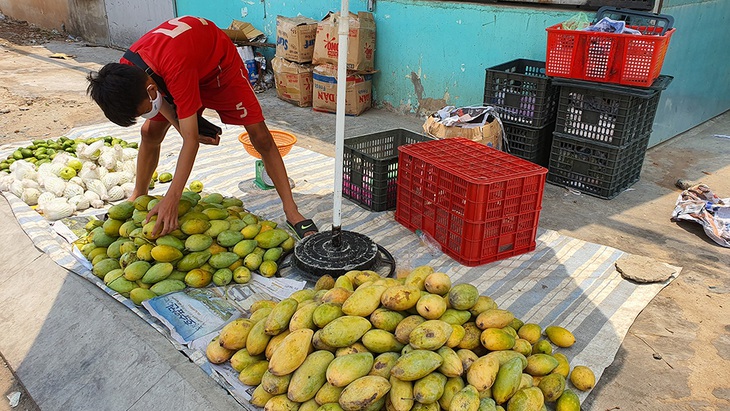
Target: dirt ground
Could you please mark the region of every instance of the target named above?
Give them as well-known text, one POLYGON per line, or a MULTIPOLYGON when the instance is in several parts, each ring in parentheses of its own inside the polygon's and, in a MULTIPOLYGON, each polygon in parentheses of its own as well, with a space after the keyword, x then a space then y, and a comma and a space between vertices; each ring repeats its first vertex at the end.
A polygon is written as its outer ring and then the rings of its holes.
MULTIPOLYGON (((90 124, 104 120, 103 115, 95 104, 86 95, 64 92, 64 90, 49 90, 40 94, 18 94, 18 89, 4 82, 0 86, 0 145, 15 141, 28 140, 30 136, 40 139, 57 138, 73 127, 90 124)), ((78 42, 78 40, 66 35, 37 28, 25 22, 12 20, 7 17, 0 17, 0 53, 10 53, 8 49, 23 46, 29 47, 40 46, 51 41, 78 42)))
MULTIPOLYGON (((16 141, 27 140, 27 135, 22 132, 29 130, 44 130, 42 138, 61 136, 67 130, 78 124, 87 124, 99 118, 99 114, 88 98, 77 98, 69 99, 67 95, 60 93, 53 95, 17 95, 6 85, 0 85, 0 145, 16 141)), ((69 40, 67 36, 33 27, 27 23, 0 17, 0 52, 9 52, 6 47, 14 45, 31 46, 43 44, 53 40, 69 40)), ((0 411, 36 411, 40 410, 8 367, 4 359, 0 356, 0 392, 4 398, 0 398, 0 411), (11 409, 8 396, 20 391, 21 396, 18 405, 11 409)))

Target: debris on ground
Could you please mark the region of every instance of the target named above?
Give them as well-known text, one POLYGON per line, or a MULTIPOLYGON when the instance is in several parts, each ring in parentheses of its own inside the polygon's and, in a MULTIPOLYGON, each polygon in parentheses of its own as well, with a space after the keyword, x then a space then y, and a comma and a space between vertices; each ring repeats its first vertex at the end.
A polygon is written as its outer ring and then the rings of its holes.
POLYGON ((67 40, 67 35, 63 34, 56 30, 47 30, 40 28, 28 23, 27 21, 15 20, 7 16, 3 16, 0 20, 0 44, 7 44, 8 42, 17 45, 33 45, 44 44, 54 40, 61 41, 67 40))
POLYGON ((11 408, 15 408, 19 403, 21 397, 21 393, 17 391, 10 393, 7 397, 9 401, 9 404, 11 408))
MULTIPOLYGON (((685 189, 678 197, 671 219, 673 221, 693 221, 702 225, 707 236, 720 245, 726 247, 730 247, 730 198, 721 199, 707 185, 699 183, 691 186, 685 189)), ((679 186, 680 179, 677 183, 679 186)))
POLYGON ((615 262, 616 270, 621 274, 623 278, 640 283, 664 282, 678 273, 676 269, 668 265, 647 257, 636 255, 624 255, 615 262))

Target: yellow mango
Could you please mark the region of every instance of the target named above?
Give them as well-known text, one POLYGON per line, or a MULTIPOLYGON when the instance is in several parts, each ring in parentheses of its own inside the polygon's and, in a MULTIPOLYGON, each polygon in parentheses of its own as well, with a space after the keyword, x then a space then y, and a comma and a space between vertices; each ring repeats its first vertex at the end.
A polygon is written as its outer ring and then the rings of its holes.
POLYGON ((470 411, 477 411, 479 406, 480 400, 478 393, 475 387, 468 385, 453 395, 449 410, 470 411))
POLYGON ((550 341, 557 346, 562 348, 566 348, 572 346, 576 341, 574 336, 571 332, 566 329, 562 327, 556 326, 549 326, 545 328, 545 333, 550 341))
POLYGON ((220 345, 218 337, 216 337, 211 340, 207 346, 206 351, 206 355, 209 361, 214 364, 221 364, 229 360, 233 355, 236 352, 225 348, 220 345))
POLYGON ((436 350, 445 344, 453 331, 453 327, 448 323, 438 320, 427 320, 414 328, 409 335, 409 341, 410 345, 417 349, 432 350, 436 350))
POLYGON ((489 328, 503 328, 509 326, 511 322, 515 319, 514 314, 507 310, 495 309, 488 309, 479 314, 476 319, 475 322, 479 328, 483 330, 489 328))
POLYGON ((517 391, 510 400, 507 406, 507 411, 540 411, 544 405, 544 398, 540 389, 536 387, 530 387, 532 388, 527 388, 517 391))
POLYGON ((522 379, 522 365, 520 359, 514 358, 500 367, 493 384, 491 388, 493 397, 497 404, 501 404, 507 402, 519 389, 522 379))
POLYGON ((441 356, 443 360, 442 365, 438 369, 438 371, 448 378, 456 377, 460 377, 464 372, 464 368, 460 358, 454 350, 445 346, 438 349, 437 353, 441 356))
POLYGON ((445 385, 447 381, 447 377, 438 372, 433 372, 416 381, 413 385, 413 396, 414 400, 422 404, 435 404, 443 394, 445 385))
POLYGON ((288 398, 293 401, 298 402, 304 402, 314 398, 317 393, 326 381, 326 372, 330 364, 334 359, 334 355, 327 351, 315 351, 307 356, 303 363, 294 372, 288 387, 288 398))
POLYGON ((479 391, 483 391, 492 387, 498 374, 500 368, 499 363, 495 358, 484 356, 474 361, 468 369, 466 373, 467 381, 479 391))
POLYGON ((247 365, 239 374, 239 379, 243 384, 252 386, 259 385, 264 374, 268 368, 268 361, 263 360, 247 365))
POLYGON ((395 352, 385 352, 375 357, 373 365, 369 371, 368 375, 377 375, 386 378, 390 378, 390 373, 392 368, 395 364, 397 360, 400 356, 400 354, 395 352))
POLYGON ((274 395, 279 395, 287 393, 289 384, 292 376, 291 374, 280 376, 276 376, 271 373, 268 370, 263 373, 260 384, 267 393, 274 395))
POLYGON ((226 324, 221 330, 219 336, 219 341, 222 346, 230 350, 234 350, 238 351, 246 347, 246 340, 251 329, 255 323, 248 319, 240 318, 226 324))
POLYGON ((539 383, 538 388, 542 391, 545 401, 550 402, 555 402, 562 394, 565 389, 566 383, 566 379, 560 374, 550 374, 541 379, 539 383))
POLYGON ((300 329, 290 333, 281 343, 276 349, 271 357, 268 370, 273 374, 277 376, 281 376, 289 374, 295 371, 304 361, 307 357, 311 344, 311 342, 314 331, 310 329, 300 329))
POLYGON ((325 344, 336 348, 349 346, 360 339, 371 327, 370 321, 362 317, 352 316, 343 316, 335 319, 329 323, 322 329, 320 338, 325 344))
POLYGON ((524 370, 527 373, 533 376, 544 376, 548 374, 554 370, 559 364, 557 359, 550 355, 546 354, 533 354, 527 358, 527 365, 524 370))
POLYGON ((394 334, 384 330, 375 329, 371 329, 362 336, 362 342, 367 349, 373 353, 400 352, 404 345, 397 340, 394 334))
POLYGON ((570 380, 573 385, 578 389, 582 391, 587 391, 594 387, 596 382, 594 374, 591 369, 585 366, 575 366, 570 374, 570 380))
POLYGON ((345 388, 342 392, 338 402, 344 411, 359 411, 367 409, 376 404, 387 394, 391 387, 389 381, 384 378, 377 376, 364 376, 354 381, 345 388))
POLYGON ((326 379, 328 383, 336 387, 344 387, 359 378, 367 375, 373 366, 374 360, 373 355, 368 352, 357 353, 340 356, 333 359, 326 370, 326 379))
POLYGON ((338 400, 344 387, 337 387, 327 382, 320 388, 317 392, 315 396, 315 400, 319 405, 323 405, 329 403, 336 403, 338 400))
POLYGON ((414 350, 400 357, 394 366, 391 371, 391 375, 401 380, 408 381, 413 381, 422 378, 440 367, 443 361, 442 357, 436 352, 425 350, 414 350))
POLYGON ((265 328, 266 334, 273 336, 288 328, 290 320, 296 311, 298 306, 298 302, 291 298, 287 298, 280 301, 273 309, 266 321, 265 328))
POLYGON ((386 288, 382 286, 370 286, 368 287, 360 287, 356 290, 345 300, 342 306, 342 312, 346 315, 365 317, 369 316, 380 304, 381 297, 386 288))
POLYGON ((556 402, 555 411, 580 411, 580 401, 578 397, 574 392, 567 388, 561 395, 556 402))
POLYGON ((444 391, 438 402, 442 409, 446 410, 450 410, 451 404, 455 394, 462 390, 465 386, 463 379, 460 377, 454 377, 448 379, 444 387, 444 391))
POLYGON ((503 330, 496 328, 487 328, 481 333, 480 340, 484 347, 491 351, 508 350, 514 346, 515 342, 515 338, 503 330))
POLYGON ((396 285, 386 289, 381 296, 381 302, 384 307, 396 311, 404 311, 416 306, 421 296, 420 289, 415 286, 409 285, 396 285))

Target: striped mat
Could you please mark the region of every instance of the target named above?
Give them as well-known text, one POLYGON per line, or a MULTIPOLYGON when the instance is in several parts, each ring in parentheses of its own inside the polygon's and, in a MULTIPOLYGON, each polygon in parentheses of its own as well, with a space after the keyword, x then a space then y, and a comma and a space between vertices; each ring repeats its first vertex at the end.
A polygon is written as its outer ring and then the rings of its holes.
MULTIPOLYGON (((625 253, 616 249, 571 238, 550 230, 538 229, 537 246, 533 252, 477 267, 465 267, 440 252, 429 252, 417 236, 396 222, 392 212, 371 212, 343 199, 342 227, 368 236, 391 252, 400 271, 423 265, 429 265, 450 275, 454 283, 466 282, 475 285, 483 295, 491 296, 501 308, 510 310, 524 322, 538 323, 542 326, 559 325, 572 331, 578 340, 574 346, 560 350, 570 359, 571 365, 586 365, 592 369, 598 378, 612 362, 634 319, 659 291, 669 283, 639 284, 623 280, 613 264, 625 253)), ((285 223, 279 199, 274 190, 263 191, 254 186, 255 159, 246 153, 236 138, 242 129, 222 125, 215 119, 209 119, 225 128, 219 147, 201 146, 190 179, 203 181, 206 192, 217 192, 242 198, 245 207, 256 214, 280 223, 285 223)), ((332 226, 334 159, 296 146, 284 159, 289 175, 295 182, 294 197, 302 214, 315 220, 322 231, 332 226)), ((47 222, 13 195, 5 194, 20 224, 36 246, 50 256, 56 263, 96 284, 169 338, 168 330, 144 310, 134 306, 130 301, 106 287, 71 255, 69 245, 54 233, 47 222)), ((84 138, 110 135, 130 141, 139 141, 138 127, 121 128, 111 123, 73 129, 66 135, 71 138, 84 138)), ((163 144, 158 172, 173 172, 182 141, 173 129, 163 144)), ((213 376, 200 353, 176 344, 177 347, 213 376)), ((17 143, 0 147, 0 156, 7 156, 16 148, 29 143, 17 143)), ((163 194, 167 185, 158 184, 152 194, 163 194)), ((583 400, 589 393, 580 393, 583 400)))

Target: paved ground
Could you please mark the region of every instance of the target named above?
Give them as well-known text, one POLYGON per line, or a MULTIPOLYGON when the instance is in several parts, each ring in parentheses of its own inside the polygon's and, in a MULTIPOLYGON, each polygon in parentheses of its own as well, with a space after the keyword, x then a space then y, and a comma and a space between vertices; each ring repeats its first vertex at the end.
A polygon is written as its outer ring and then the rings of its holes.
MULTIPOLYGON (((707 240, 698 225, 668 221, 679 190, 673 184, 679 178, 705 182, 721 196, 730 196, 730 141, 712 135, 730 133, 730 113, 726 113, 648 151, 640 182, 610 202, 546 185, 540 225, 583 240, 603 244, 684 267, 681 276, 659 294, 637 318, 615 359, 584 406, 591 410, 730 410, 730 285, 727 272, 730 265, 730 249, 724 249, 707 240)), ((168 341, 131 312, 86 281, 57 267, 48 257, 37 251, 23 234, 4 200, 0 200, 0 244, 4 244, 0 266, 0 352, 41 410, 83 410, 190 409, 240 409, 227 393, 171 346, 168 341)), ((69 127, 100 121, 99 114, 83 99, 85 71, 120 55, 116 50, 82 47, 77 43, 54 42, 38 47, 5 44, 0 51, 0 83, 10 94, 30 96, 68 95, 83 109, 77 122, 69 111, 69 127), (56 61, 47 57, 52 51, 75 55, 76 59, 56 61)), ((271 126, 286 128, 299 134, 303 147, 331 155, 334 138, 334 116, 295 107, 277 100, 271 90, 260 96, 271 126)), ((373 109, 360 117, 347 119, 348 137, 396 127, 418 129, 423 120, 373 109)), ((0 368, 0 394, 5 396, 18 387, 5 368, 0 368)), ((10 136, 12 140, 30 140, 35 130, 31 126, 10 136)), ((44 113, 51 116, 55 107, 51 102, 44 113)), ((32 400, 19 409, 35 409, 32 400)), ((0 401, 0 411, 8 409, 7 402, 0 401)), ((21 113, 15 109, 3 115, 21 113)))

